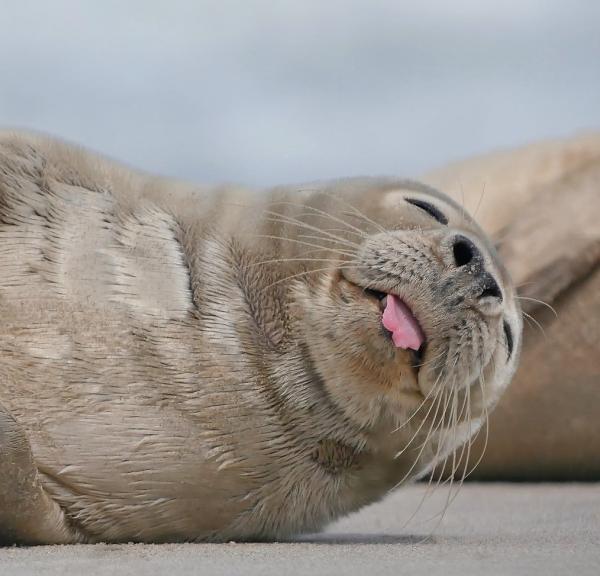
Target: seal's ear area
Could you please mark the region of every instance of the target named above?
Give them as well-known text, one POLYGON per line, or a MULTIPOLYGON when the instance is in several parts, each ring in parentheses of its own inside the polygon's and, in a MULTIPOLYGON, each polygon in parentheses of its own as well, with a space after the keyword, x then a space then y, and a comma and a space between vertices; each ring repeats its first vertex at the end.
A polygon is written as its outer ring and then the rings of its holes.
MULTIPOLYGON (((537 191, 528 203, 515 213, 512 221, 497 235, 499 252, 517 287, 520 295, 549 303, 576 282, 586 277, 597 267, 600 261, 600 161, 596 161, 537 191)), ((526 311, 537 307, 537 302, 525 300, 521 302, 526 311)))

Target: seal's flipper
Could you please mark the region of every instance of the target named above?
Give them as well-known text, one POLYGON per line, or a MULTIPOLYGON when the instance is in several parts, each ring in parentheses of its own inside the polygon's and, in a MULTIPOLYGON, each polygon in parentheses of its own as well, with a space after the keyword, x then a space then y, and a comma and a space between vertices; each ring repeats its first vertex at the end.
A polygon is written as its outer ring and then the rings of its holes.
POLYGON ((596 162, 540 190, 500 233, 499 251, 521 295, 526 296, 522 303, 526 311, 536 307, 536 302, 526 298, 533 298, 550 304, 560 295, 593 272, 600 261, 600 227, 597 220, 600 213, 600 196, 597 191, 600 180, 600 163, 596 162))
POLYGON ((75 543, 85 540, 76 530, 72 528, 60 507, 47 495, 42 486, 26 435, 13 416, 0 405, 0 544, 30 544, 75 543))

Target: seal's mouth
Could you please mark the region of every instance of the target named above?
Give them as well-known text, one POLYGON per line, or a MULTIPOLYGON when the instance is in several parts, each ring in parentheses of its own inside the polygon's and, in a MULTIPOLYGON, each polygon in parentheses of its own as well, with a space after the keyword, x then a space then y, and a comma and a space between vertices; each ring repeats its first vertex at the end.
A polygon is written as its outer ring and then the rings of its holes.
POLYGON ((411 352, 414 367, 419 366, 422 362, 426 340, 424 333, 416 317, 408 305, 398 296, 394 294, 382 292, 371 289, 365 289, 365 293, 372 297, 377 299, 382 313, 382 323, 383 327, 391 337, 394 346, 411 352))

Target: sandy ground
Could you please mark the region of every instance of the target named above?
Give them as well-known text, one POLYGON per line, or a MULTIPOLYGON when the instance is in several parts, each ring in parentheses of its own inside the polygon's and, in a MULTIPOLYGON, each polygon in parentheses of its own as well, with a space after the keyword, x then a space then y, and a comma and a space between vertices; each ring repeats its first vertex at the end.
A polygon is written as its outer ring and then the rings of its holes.
POLYGON ((333 525, 325 533, 290 542, 265 544, 102 545, 0 549, 0 575, 6 575, 139 575, 167 574, 174 576, 192 574, 213 575, 354 575, 461 575, 599 575, 600 571, 600 485, 541 485, 471 484, 464 488, 441 522, 426 520, 444 507, 445 493, 441 490, 428 500, 417 517, 406 524, 421 499, 423 488, 418 486, 403 489, 387 499, 333 525))

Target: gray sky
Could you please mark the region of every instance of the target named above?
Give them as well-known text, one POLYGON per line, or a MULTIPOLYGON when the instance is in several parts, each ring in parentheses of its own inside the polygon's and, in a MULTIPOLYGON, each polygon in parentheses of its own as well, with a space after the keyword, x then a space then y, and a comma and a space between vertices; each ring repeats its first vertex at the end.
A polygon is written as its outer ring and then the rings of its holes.
POLYGON ((0 125, 32 128, 68 138, 150 171, 203 182, 235 181, 256 186, 362 174, 412 175, 450 160, 547 137, 569 135, 582 130, 600 129, 600 1, 506 0, 499 2, 467 0, 410 3, 397 0, 234 0, 194 1, 0 0, 0 125))

